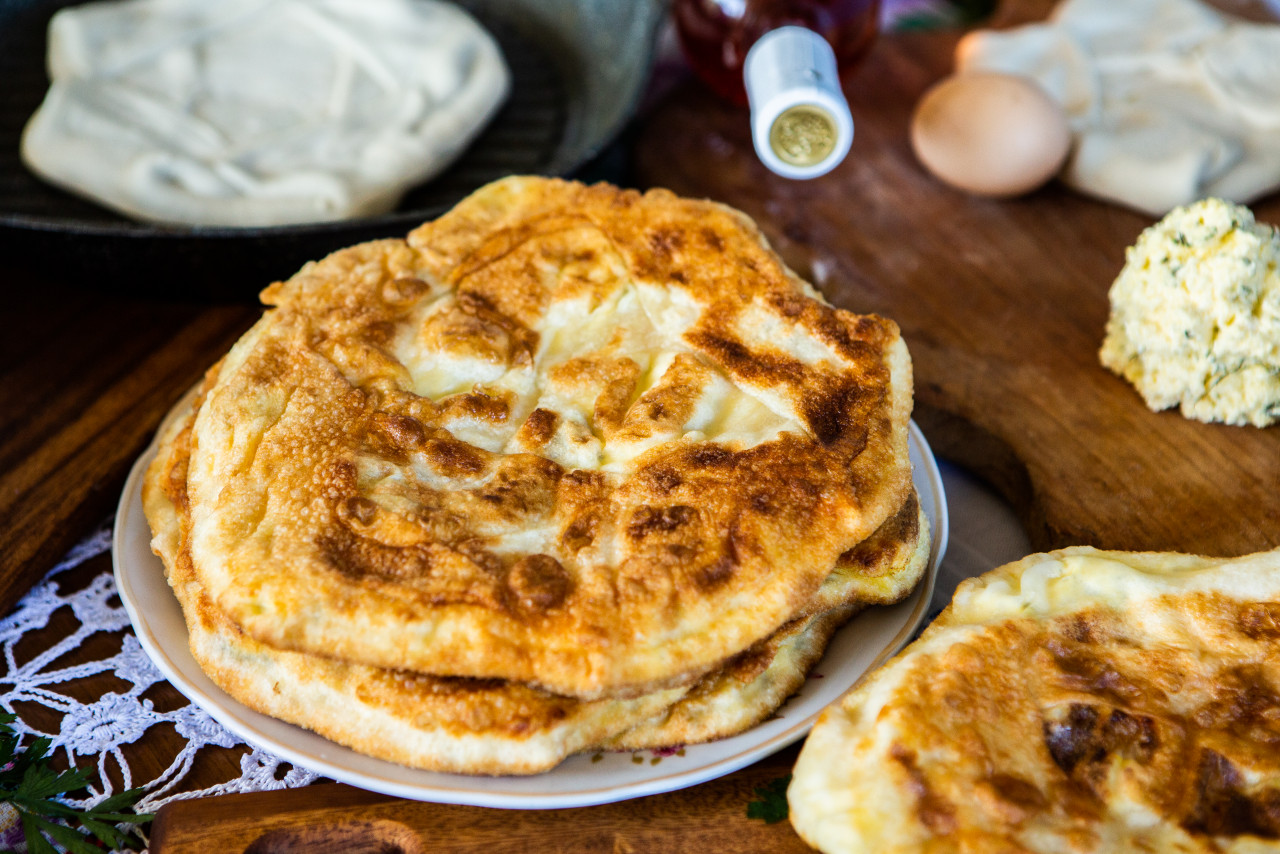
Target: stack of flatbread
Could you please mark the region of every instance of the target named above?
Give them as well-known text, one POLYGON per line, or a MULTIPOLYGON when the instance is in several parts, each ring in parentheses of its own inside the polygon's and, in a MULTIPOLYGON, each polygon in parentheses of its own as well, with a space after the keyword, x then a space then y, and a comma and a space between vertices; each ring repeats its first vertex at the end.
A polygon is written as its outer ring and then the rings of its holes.
POLYGON ((779 261, 747 216, 715 203, 518 176, 487 186, 404 240, 375 241, 340 251, 263 292, 271 310, 227 353, 165 427, 142 493, 154 544, 186 616, 194 657, 214 681, 240 702, 374 756, 430 770, 488 774, 535 774, 583 750, 664 748, 732 735, 768 717, 801 684, 835 630, 861 607, 905 598, 928 564, 929 535, 911 480, 906 437, 912 397, 910 358, 893 322, 834 309, 779 261))

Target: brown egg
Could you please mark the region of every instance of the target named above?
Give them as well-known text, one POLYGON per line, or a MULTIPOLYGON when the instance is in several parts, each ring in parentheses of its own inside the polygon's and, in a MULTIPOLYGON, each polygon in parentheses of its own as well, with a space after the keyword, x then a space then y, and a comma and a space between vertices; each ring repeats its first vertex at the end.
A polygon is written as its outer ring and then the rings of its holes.
POLYGON ((1025 77, 989 72, 968 72, 946 78, 927 91, 916 106, 910 133, 912 148, 923 165, 939 179, 962 190, 979 195, 1007 197, 1024 194, 1042 185, 1059 171, 1069 151, 1072 139, 1064 111, 1037 83, 1025 77))

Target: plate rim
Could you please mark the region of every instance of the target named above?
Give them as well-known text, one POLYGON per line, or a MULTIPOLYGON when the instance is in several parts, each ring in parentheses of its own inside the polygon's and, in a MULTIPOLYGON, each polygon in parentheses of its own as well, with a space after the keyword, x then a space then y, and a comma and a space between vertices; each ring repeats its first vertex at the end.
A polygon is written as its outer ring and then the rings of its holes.
MULTIPOLYGON (((930 522, 931 552, 924 576, 912 595, 899 604, 854 616, 852 623, 862 617, 903 608, 906 616, 893 637, 835 698, 774 734, 759 739, 760 725, 741 734, 704 745, 690 745, 688 749, 720 745, 731 739, 747 739, 743 749, 694 766, 618 784, 545 792, 494 791, 483 784, 498 780, 529 780, 555 773, 563 764, 540 775, 496 777, 430 772, 359 754, 304 728, 251 710, 220 689, 191 661, 215 693, 194 684, 174 658, 174 654, 191 657, 184 633, 175 653, 170 650, 175 640, 162 640, 148 620, 134 583, 134 573, 146 573, 146 568, 126 567, 129 540, 140 524, 149 553, 150 529, 142 513, 141 480, 158 447, 155 439, 132 465, 118 504, 112 532, 112 566, 117 589, 141 646, 166 679, 185 697, 244 742, 278 756, 297 766, 360 788, 419 801, 509 809, 549 809, 599 805, 681 789, 727 775, 784 748, 804 737, 823 711, 904 647, 928 617, 936 579, 949 539, 949 517, 942 477, 928 442, 914 421, 908 422, 908 436, 915 486, 926 486, 930 498, 924 504, 930 522), (443 775, 460 785, 450 787, 401 781, 366 773, 341 762, 343 752, 353 753, 361 763, 370 762, 401 772, 443 775), (255 718, 296 731, 307 741, 317 739, 339 752, 336 760, 303 751, 257 728, 255 718)), ((161 560, 152 553, 163 586, 175 608, 179 607, 163 575, 161 560)), ((634 755, 649 751, 623 751, 634 755)))

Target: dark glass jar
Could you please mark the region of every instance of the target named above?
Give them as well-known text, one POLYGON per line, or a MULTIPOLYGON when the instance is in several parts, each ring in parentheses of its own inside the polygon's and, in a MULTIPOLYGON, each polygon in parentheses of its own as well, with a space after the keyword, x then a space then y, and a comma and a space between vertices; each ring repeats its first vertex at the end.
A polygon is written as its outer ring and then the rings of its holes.
POLYGON ((817 32, 831 45, 842 78, 858 65, 873 43, 878 31, 880 0, 673 0, 672 12, 682 49, 691 67, 716 93, 737 104, 746 105, 747 98, 743 83, 743 64, 750 48, 765 33, 782 26, 797 25, 817 32))

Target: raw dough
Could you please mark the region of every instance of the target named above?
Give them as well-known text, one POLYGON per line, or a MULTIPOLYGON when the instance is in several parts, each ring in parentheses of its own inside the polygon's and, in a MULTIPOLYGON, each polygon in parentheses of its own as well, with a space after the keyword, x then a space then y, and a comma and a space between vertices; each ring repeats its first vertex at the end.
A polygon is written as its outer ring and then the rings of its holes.
POLYGON ((1039 81, 1066 109, 1077 143, 1061 178, 1083 192, 1160 216, 1173 208, 1210 195, 1246 203, 1280 186, 1280 26, 1245 22, 1223 14, 1195 0, 1063 0, 1046 22, 1003 31, 976 31, 963 39, 956 54, 959 70, 986 70, 1027 75, 1039 81))
POLYGON ((86 4, 58 12, 50 24, 48 62, 52 87, 23 134, 22 155, 29 168, 52 182, 135 218, 207 226, 261 226, 334 220, 380 213, 392 209, 406 190, 443 170, 485 125, 506 97, 510 77, 496 42, 468 15, 453 5, 426 0, 127 0, 86 4))

